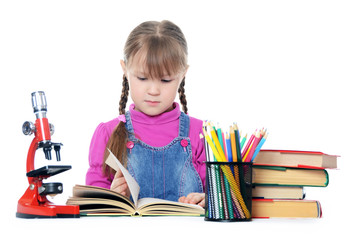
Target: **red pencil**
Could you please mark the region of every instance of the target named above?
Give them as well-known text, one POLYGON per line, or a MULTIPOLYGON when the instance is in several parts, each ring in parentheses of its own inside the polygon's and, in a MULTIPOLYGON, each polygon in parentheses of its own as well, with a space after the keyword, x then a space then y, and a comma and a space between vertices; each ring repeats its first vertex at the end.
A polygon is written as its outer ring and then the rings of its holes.
POLYGON ((243 159, 246 153, 255 137, 255 133, 253 133, 246 145, 242 153, 242 157, 241 155, 242 159, 243 159))
POLYGON ((261 139, 261 132, 259 131, 257 132, 252 145, 250 150, 246 158, 245 162, 250 162, 252 157, 254 154, 255 150, 261 139))

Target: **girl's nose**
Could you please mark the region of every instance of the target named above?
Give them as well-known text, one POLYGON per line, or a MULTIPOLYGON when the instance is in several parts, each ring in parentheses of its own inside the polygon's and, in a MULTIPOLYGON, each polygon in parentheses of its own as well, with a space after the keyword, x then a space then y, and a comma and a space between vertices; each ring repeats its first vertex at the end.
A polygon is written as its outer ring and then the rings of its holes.
POLYGON ((153 96, 159 95, 160 93, 160 84, 156 81, 150 81, 150 85, 148 89, 148 94, 152 95, 153 96))

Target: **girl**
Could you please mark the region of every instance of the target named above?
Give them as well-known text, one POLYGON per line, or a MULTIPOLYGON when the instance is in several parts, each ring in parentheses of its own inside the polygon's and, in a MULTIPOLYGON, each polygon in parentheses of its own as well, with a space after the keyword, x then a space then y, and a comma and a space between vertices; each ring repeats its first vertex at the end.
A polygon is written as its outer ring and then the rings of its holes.
POLYGON ((108 147, 128 170, 140 186, 140 198, 147 197, 153 197, 182 202, 198 204, 204 207, 204 195, 203 190, 205 179, 205 159, 203 143, 199 136, 202 131, 202 121, 188 116, 187 111, 187 103, 185 95, 185 76, 188 68, 187 61, 187 44, 184 36, 179 27, 169 21, 156 22, 152 21, 140 24, 130 34, 124 47, 124 59, 120 62, 124 73, 121 98, 119 105, 119 116, 111 121, 100 124, 95 131, 90 145, 89 160, 90 165, 86 177, 86 184, 109 188, 129 197, 129 189, 121 171, 115 173, 105 163, 109 152, 104 150, 108 147), (133 101, 126 113, 125 109, 129 92, 133 101), (177 92, 184 112, 181 112, 178 103, 174 102, 177 92))

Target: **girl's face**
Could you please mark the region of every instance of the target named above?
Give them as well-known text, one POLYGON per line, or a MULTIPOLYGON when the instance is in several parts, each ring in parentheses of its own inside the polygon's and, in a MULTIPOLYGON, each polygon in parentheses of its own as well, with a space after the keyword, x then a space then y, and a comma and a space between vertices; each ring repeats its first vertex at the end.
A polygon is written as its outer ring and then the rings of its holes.
POLYGON ((179 73, 171 75, 171 76, 166 74, 160 78, 151 78, 145 69, 143 65, 139 60, 136 55, 129 67, 124 64, 124 61, 121 60, 121 64, 124 72, 129 82, 130 91, 131 97, 135 105, 135 110, 146 114, 151 116, 155 116, 173 109, 173 103, 175 99, 179 86, 186 73, 186 71, 179 73))

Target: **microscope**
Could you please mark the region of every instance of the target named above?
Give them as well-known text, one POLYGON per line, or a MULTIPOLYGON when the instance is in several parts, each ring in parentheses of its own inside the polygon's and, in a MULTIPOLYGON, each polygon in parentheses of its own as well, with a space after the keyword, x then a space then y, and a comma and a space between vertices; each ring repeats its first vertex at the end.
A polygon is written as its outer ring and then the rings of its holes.
POLYGON ((22 127, 22 130, 25 135, 30 135, 34 134, 34 138, 30 145, 28 152, 26 166, 26 175, 28 179, 29 185, 23 196, 18 201, 16 217, 21 218, 79 218, 79 206, 55 205, 47 199, 47 195, 55 195, 63 192, 63 187, 62 183, 43 183, 43 180, 55 175, 71 169, 71 165, 50 165, 35 169, 34 168, 35 153, 37 149, 42 149, 47 160, 52 160, 51 150, 54 148, 57 161, 60 161, 60 149, 62 145, 61 143, 55 143, 51 141, 51 136, 54 132, 54 126, 48 122, 46 115, 47 111, 47 104, 45 94, 42 90, 31 94, 33 110, 36 117, 35 124, 29 121, 25 122, 22 127))

